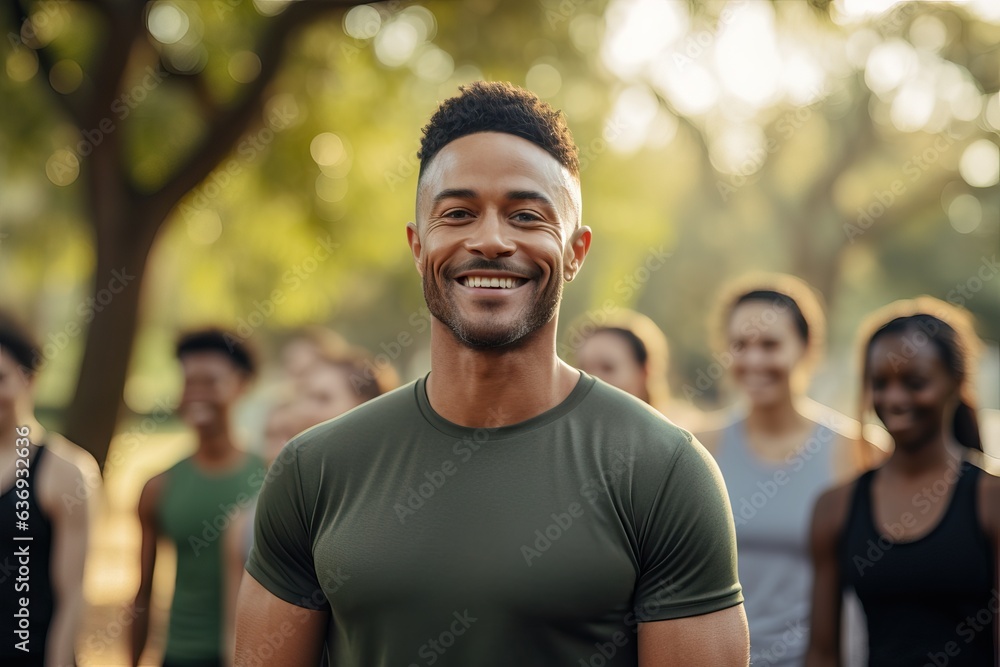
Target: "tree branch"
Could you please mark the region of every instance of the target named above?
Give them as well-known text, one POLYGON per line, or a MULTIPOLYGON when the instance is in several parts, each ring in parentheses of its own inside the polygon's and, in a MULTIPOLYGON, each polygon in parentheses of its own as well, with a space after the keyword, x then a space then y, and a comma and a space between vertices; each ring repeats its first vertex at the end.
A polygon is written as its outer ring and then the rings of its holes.
POLYGON ((84 119, 88 127, 97 125, 104 116, 110 112, 110 107, 119 93, 126 68, 130 60, 129 56, 137 40, 144 37, 146 33, 143 20, 146 2, 123 3, 113 12, 106 12, 108 33, 105 40, 105 46, 97 60, 94 70, 96 74, 94 80, 93 99, 84 119))
MULTIPOLYGON (((77 127, 83 127, 83 113, 77 96, 60 93, 51 86, 51 74, 54 64, 52 55, 49 49, 43 46, 32 47, 22 41, 21 45, 34 51, 38 59, 39 66, 45 76, 45 84, 59 104, 77 127)), ((23 26, 30 18, 30 11, 23 0, 16 0, 8 4, 11 11, 11 17, 20 37, 20 32, 23 26)))
POLYGON ((275 23, 262 39, 257 52, 261 62, 261 70, 257 78, 245 88, 239 101, 213 119, 199 144, 159 189, 143 197, 146 204, 160 210, 172 208, 187 192, 197 186, 228 153, 258 115, 264 93, 280 69, 287 40, 293 31, 313 18, 335 9, 367 4, 358 0, 326 0, 292 3, 282 14, 271 20, 275 23))

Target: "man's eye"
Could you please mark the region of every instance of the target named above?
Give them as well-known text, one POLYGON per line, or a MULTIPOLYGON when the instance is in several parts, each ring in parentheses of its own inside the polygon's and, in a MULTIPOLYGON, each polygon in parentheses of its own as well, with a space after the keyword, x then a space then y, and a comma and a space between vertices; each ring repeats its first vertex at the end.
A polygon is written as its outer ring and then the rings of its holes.
POLYGON ((533 212, 527 211, 522 211, 515 213, 512 217, 516 220, 520 222, 531 222, 540 221, 542 218, 537 214, 533 212))
POLYGON ((458 209, 456 210, 451 210, 446 212, 442 217, 446 218, 455 219, 463 219, 471 215, 468 211, 458 209))

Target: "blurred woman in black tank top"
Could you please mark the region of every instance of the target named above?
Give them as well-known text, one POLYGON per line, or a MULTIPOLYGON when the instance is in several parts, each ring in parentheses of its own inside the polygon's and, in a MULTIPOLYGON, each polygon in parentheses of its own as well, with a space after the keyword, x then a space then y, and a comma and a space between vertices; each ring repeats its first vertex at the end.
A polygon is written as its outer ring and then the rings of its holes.
POLYGON ((47 432, 35 418, 33 395, 37 373, 43 367, 41 349, 29 330, 12 317, 0 311, 0 638, 0 663, 3 667, 73 665, 77 635, 84 612, 83 574, 89 536, 90 510, 100 486, 100 473, 94 457, 56 433, 47 432))
POLYGON ((894 450, 884 465, 822 495, 816 504, 812 526, 812 546, 815 570, 811 640, 806 666, 815 667, 839 665, 839 601, 841 587, 853 586, 866 611, 869 639, 869 664, 879 667, 991 667, 998 664, 998 552, 1000 548, 1000 482, 993 462, 983 455, 972 392, 972 371, 978 342, 969 315, 937 299, 922 297, 913 301, 897 302, 874 314, 863 342, 863 408, 872 408, 894 440, 894 450))

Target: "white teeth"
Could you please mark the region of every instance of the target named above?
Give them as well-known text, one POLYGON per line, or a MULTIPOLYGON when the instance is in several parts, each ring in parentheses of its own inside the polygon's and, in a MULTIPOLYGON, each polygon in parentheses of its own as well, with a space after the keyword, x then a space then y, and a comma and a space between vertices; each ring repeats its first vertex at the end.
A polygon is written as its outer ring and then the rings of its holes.
POLYGON ((511 278, 506 278, 467 276, 463 278, 463 284, 468 287, 498 288, 503 289, 509 289, 515 287, 515 279, 511 278))

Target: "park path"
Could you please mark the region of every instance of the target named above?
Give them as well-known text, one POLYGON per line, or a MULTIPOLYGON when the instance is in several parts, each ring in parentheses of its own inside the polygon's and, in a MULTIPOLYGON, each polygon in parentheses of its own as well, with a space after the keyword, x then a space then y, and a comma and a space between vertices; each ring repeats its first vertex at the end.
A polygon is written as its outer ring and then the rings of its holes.
MULTIPOLYGON (((103 491, 100 495, 88 556, 84 588, 88 605, 84 615, 77 645, 78 664, 82 667, 116 667, 129 665, 129 639, 132 622, 130 607, 139 583, 139 567, 140 533, 136 510, 139 494, 145 481, 194 450, 190 437, 182 433, 144 436, 140 446, 131 448, 120 466, 106 468, 103 491)), ((154 576, 153 607, 149 638, 142 665, 159 665, 165 639, 167 615, 173 590, 174 556, 172 547, 161 542, 154 576)), ((112 442, 109 461, 118 447, 122 448, 121 439, 112 442)))

